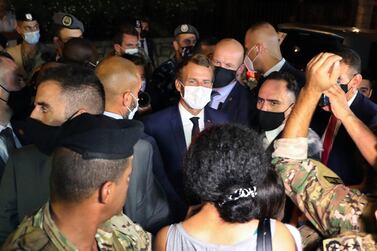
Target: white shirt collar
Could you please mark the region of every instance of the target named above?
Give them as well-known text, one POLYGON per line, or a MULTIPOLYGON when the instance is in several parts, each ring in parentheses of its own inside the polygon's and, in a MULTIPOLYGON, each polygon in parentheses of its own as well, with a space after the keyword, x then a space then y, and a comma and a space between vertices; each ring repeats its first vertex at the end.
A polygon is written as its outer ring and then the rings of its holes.
POLYGON ((347 101, 349 107, 350 107, 356 98, 358 91, 355 92, 355 93, 349 101, 347 101))
MULTIPOLYGON (((265 131, 265 136, 268 142, 268 145, 270 145, 275 139, 283 130, 285 126, 285 123, 282 124, 278 127, 274 129, 269 131, 265 131)), ((267 145, 266 149, 268 147, 267 145)))
POLYGON ((19 140, 15 134, 13 130, 12 126, 10 122, 7 123, 9 124, 4 125, 6 126, 0 124, 0 132, 5 129, 7 128, 11 128, 12 129, 13 137, 15 141, 16 148, 21 148, 22 146, 19 140))
POLYGON ((120 115, 112 112, 108 112, 106 110, 103 114, 106 116, 116 119, 122 119, 124 118, 120 115))
POLYGON ((272 67, 262 75, 265 77, 266 77, 271 73, 275 71, 280 71, 286 61, 283 57, 277 64, 272 67))
POLYGON ((187 149, 190 146, 191 142, 191 136, 192 132, 193 124, 190 119, 190 118, 195 117, 199 117, 199 122, 198 120, 199 125, 199 129, 200 131, 204 130, 205 126, 204 119, 204 109, 202 109, 198 115, 193 115, 183 107, 183 106, 180 101, 178 105, 178 106, 181 118, 182 125, 183 127, 186 145, 187 149))
POLYGON ((213 88, 213 90, 218 92, 221 96, 225 96, 227 97, 235 85, 237 81, 238 80, 234 80, 227 85, 223 87, 219 88, 213 88))
POLYGON ((179 103, 179 110, 181 117, 182 123, 183 125, 188 124, 192 124, 190 118, 195 117, 199 117, 199 120, 204 120, 204 109, 202 109, 198 115, 193 115, 187 110, 184 107, 181 103, 180 101, 179 103))

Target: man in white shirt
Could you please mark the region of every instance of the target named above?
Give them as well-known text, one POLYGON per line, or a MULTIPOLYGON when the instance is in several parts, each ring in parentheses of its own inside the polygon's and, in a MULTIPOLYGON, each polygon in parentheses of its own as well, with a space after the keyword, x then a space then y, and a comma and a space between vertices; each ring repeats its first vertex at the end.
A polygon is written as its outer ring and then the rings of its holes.
POLYGON ((186 214, 186 200, 183 189, 181 168, 181 164, 183 157, 191 143, 199 132, 213 124, 221 124, 229 122, 226 115, 216 110, 206 106, 211 97, 213 77, 214 79, 213 66, 209 59, 204 54, 197 54, 181 65, 177 73, 177 77, 175 81, 175 86, 181 97, 178 104, 171 106, 144 118, 145 131, 155 138, 161 152, 164 165, 168 177, 180 199, 175 205, 175 220, 180 222, 186 214))
POLYGON ((284 128, 287 119, 292 109, 298 94, 298 88, 297 83, 291 74, 286 73, 272 72, 266 79, 259 90, 257 103, 258 115, 258 129, 263 132, 263 139, 264 147, 267 149, 276 138, 280 135, 284 128))
POLYGON ((210 107, 225 113, 229 118, 230 122, 249 126, 254 123, 256 112, 255 105, 256 101, 254 96, 250 92, 249 88, 237 81, 236 77, 236 73, 242 64, 244 56, 244 50, 242 45, 236 40, 227 38, 222 40, 217 43, 213 54, 212 61, 215 67, 215 76, 213 86, 213 91, 211 95, 211 100, 210 107))
POLYGON ((280 42, 278 34, 273 26, 266 22, 262 22, 252 25, 247 31, 245 37, 245 47, 247 51, 244 63, 249 71, 256 71, 261 74, 256 92, 267 76, 272 72, 276 71, 283 72, 287 72, 293 75, 298 83, 300 88, 305 84, 305 74, 292 66, 283 58, 280 49, 280 42))
MULTIPOLYGON (((163 188, 160 184, 160 179, 165 185, 163 177, 164 173, 157 146, 154 140, 150 136, 143 134, 141 139, 134 145, 134 156, 132 161, 134 168, 131 177, 127 198, 127 202, 124 207, 126 215, 139 224, 145 229, 153 233, 163 226, 169 223, 169 205, 165 194, 163 188)), ((103 84, 105 91, 105 110, 104 115, 117 119, 133 119, 134 114, 138 109, 138 94, 141 87, 141 78, 139 73, 135 64, 124 58, 117 56, 112 56, 102 61, 97 67, 96 74, 103 84)))
POLYGON ((12 115, 12 111, 8 104, 8 101, 12 92, 20 90, 24 85, 24 83, 21 77, 18 77, 18 69, 16 63, 5 55, 0 55, 0 177, 1 177, 7 160, 9 155, 8 152, 16 147, 18 148, 22 146, 14 133, 10 120, 12 115))
MULTIPOLYGON (((371 167, 366 167, 363 171, 363 160, 357 146, 365 140, 362 138, 356 138, 353 140, 349 134, 350 128, 346 128, 341 120, 337 119, 333 113, 325 112, 330 110, 331 105, 323 107, 325 110, 318 108, 312 118, 311 126, 322 138, 324 149, 321 156, 321 161, 336 173, 343 181, 347 185, 358 185, 365 182, 368 177, 364 172, 371 167)), ((370 129, 376 133, 377 123, 377 105, 359 92, 357 90, 362 80, 361 69, 361 58, 354 50, 347 48, 344 48, 334 53, 342 58, 340 65, 340 75, 337 82, 341 88, 346 94, 346 99, 351 110, 355 115, 359 119, 370 129)))

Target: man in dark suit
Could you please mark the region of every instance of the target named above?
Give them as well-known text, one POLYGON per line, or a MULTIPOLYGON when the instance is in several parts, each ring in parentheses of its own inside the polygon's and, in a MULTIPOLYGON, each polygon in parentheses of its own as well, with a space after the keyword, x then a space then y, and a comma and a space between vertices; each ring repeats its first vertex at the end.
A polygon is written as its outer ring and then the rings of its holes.
MULTIPOLYGON (((35 145, 30 145, 15 151, 10 155, 2 178, 0 184, 0 245, 5 239, 9 233, 13 231, 24 217, 31 214, 40 207, 48 200, 49 194, 49 177, 51 169, 50 160, 51 149, 49 143, 52 139, 54 135, 45 130, 39 131, 34 131, 31 123, 28 128, 32 133, 24 132, 34 138, 35 145)), ((47 125, 54 126, 60 126, 66 121, 82 113, 101 114, 104 109, 104 93, 103 86, 95 75, 92 70, 80 66, 60 65, 47 70, 41 77, 35 100, 35 107, 31 115, 33 119, 38 120, 47 125)))
POLYGON ((213 54, 212 61, 215 67, 215 75, 211 100, 210 107, 218 110, 228 115, 230 122, 249 126, 253 123, 256 116, 256 98, 253 96, 248 88, 240 83, 236 78, 236 73, 243 61, 244 55, 244 50, 241 44, 237 41, 233 39, 224 39, 217 43, 213 54))
POLYGON ((175 216, 176 220, 182 220, 186 212, 185 199, 182 180, 181 163, 184 155, 192 140, 201 131, 213 124, 219 124, 228 122, 226 115, 206 106, 210 99, 212 89, 213 75, 213 65, 205 55, 197 54, 183 63, 177 73, 177 78, 175 82, 175 86, 181 97, 179 104, 170 107, 146 117, 144 121, 145 129, 146 133, 154 137, 160 149, 165 169, 169 179, 178 195, 176 198, 170 198, 176 205, 175 216))
MULTIPOLYGON (((343 180, 346 185, 356 185, 362 183, 364 176, 364 172, 361 167, 360 162, 361 155, 356 145, 364 138, 358 138, 352 139, 341 121, 337 119, 334 115, 321 109, 317 109, 312 121, 311 126, 322 138, 324 149, 320 160, 336 173, 343 180)), ((361 59, 355 51, 345 48, 335 53, 343 58, 340 64, 340 76, 337 82, 346 93, 346 98, 351 111, 365 124, 371 129, 375 129, 377 125, 377 105, 356 90, 361 83, 362 77, 360 73, 361 69, 361 59)), ((326 106, 322 108, 328 111, 330 107, 326 106)))
POLYGON ((258 93, 260 86, 268 75, 272 72, 276 71, 283 72, 287 72, 293 75, 298 83, 300 88, 305 84, 305 74, 292 66, 283 58, 281 53, 278 33, 276 31, 272 25, 266 22, 263 22, 252 25, 247 31, 245 37, 245 47, 247 51, 244 62, 249 71, 258 71, 261 75, 254 94, 258 93))
MULTIPOLYGON (((159 177, 165 174, 163 168, 157 169, 163 165, 157 162, 161 160, 157 147, 152 147, 155 143, 153 138, 143 133, 141 139, 137 141, 134 147, 134 156, 132 161, 134 168, 131 177, 127 198, 127 204, 125 204, 125 214, 148 231, 155 232, 165 225, 170 223, 169 218, 169 205, 164 191, 159 182, 155 177, 154 173, 158 173, 159 177)), ((138 101, 137 97, 141 86, 141 78, 135 64, 125 58, 115 56, 104 59, 97 67, 96 72, 97 76, 103 84, 106 96, 105 101, 105 110, 104 115, 117 119, 132 119, 138 108, 138 101)))
POLYGON ((12 108, 10 105, 11 95, 23 88, 25 84, 16 64, 12 59, 10 55, 4 52, 0 54, 0 177, 1 179, 9 153, 9 152, 16 148, 22 147, 20 143, 13 131, 13 126, 11 122, 12 112, 12 108))

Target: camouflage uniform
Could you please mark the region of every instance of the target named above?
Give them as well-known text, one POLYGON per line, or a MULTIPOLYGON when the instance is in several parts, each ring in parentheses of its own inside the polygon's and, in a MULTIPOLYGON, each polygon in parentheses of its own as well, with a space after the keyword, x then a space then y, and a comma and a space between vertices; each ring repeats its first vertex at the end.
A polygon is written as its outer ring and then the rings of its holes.
MULTIPOLYGON (((16 231, 10 236, 3 246, 3 250, 41 250, 46 251, 65 250, 69 251, 78 250, 74 245, 67 240, 59 230, 53 221, 50 214, 49 203, 48 203, 38 211, 33 217, 25 218, 16 231)), ((151 250, 151 238, 150 234, 146 232, 139 226, 135 224, 123 214, 113 217, 98 228, 95 238, 96 238, 99 250, 118 251, 123 250, 127 250, 131 251, 138 250, 144 251, 151 250)))
POLYGON ((324 238, 329 238, 323 241, 323 250, 377 250, 375 244, 371 235, 362 233, 363 224, 362 219, 371 208, 366 196, 357 190, 346 187, 338 176, 320 162, 313 160, 307 159, 307 138, 300 138, 296 139, 282 139, 275 141, 275 151, 273 154, 273 162, 284 183, 286 193, 296 205, 310 221, 324 238))
POLYGON ((150 83, 151 89, 152 107, 154 111, 160 110, 169 106, 177 103, 180 97, 178 92, 175 87, 176 74, 177 66, 177 62, 175 58, 171 58, 160 65, 153 73, 151 84, 150 83))

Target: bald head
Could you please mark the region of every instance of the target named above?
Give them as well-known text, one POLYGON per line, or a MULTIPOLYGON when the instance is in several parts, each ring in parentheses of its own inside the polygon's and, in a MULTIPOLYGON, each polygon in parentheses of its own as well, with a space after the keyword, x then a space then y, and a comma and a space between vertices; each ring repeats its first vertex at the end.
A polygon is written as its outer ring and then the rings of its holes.
POLYGON ((126 92, 133 92, 137 93, 141 82, 140 77, 135 64, 128 60, 118 56, 114 56, 103 60, 96 68, 96 73, 98 77, 103 84, 105 91, 106 103, 112 103, 116 97, 121 95, 126 92))
POLYGON ((217 43, 214 52, 212 61, 215 66, 221 67, 232 70, 237 70, 240 65, 242 64, 244 55, 244 50, 242 45, 237 40, 228 38, 222 40, 217 43))
POLYGON ((272 56, 276 57, 281 58, 280 46, 279 42, 279 38, 278 34, 275 29, 272 25, 266 22, 262 23, 259 23, 254 25, 249 28, 246 34, 245 39, 245 46, 248 50, 257 44, 262 44, 265 50, 266 49, 272 56))

